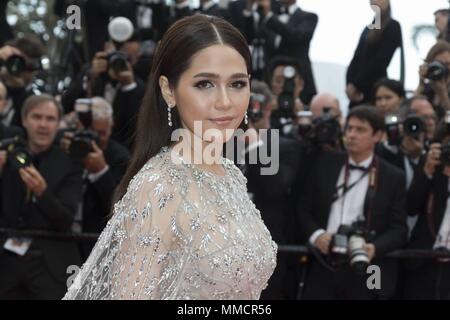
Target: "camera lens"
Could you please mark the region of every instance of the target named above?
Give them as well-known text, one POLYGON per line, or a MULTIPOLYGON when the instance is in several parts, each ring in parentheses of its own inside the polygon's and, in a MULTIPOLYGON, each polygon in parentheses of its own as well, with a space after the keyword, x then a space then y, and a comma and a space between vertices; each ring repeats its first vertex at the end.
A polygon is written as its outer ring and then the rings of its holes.
POLYGON ((369 260, 368 255, 364 248, 365 243, 366 243, 364 238, 358 235, 354 235, 350 237, 349 244, 350 264, 357 274, 364 274, 369 264, 369 260))
POLYGON ((423 121, 420 117, 416 116, 410 116, 405 120, 403 125, 404 127, 405 134, 415 138, 418 138, 421 133, 425 131, 425 125, 423 121))
POLYGON ((15 76, 20 76, 20 74, 24 71, 26 66, 26 62, 24 58, 22 56, 16 55, 12 55, 6 60, 5 65, 7 70, 10 75, 15 76))
POLYGON ((449 71, 447 67, 443 64, 438 61, 432 61, 428 66, 428 70, 426 76, 426 78, 430 80, 437 81, 442 79, 448 76, 449 71))
POLYGON ((109 57, 108 62, 108 67, 114 71, 115 73, 119 73, 128 69, 127 62, 128 60, 126 54, 122 52, 118 51, 112 53, 109 57))

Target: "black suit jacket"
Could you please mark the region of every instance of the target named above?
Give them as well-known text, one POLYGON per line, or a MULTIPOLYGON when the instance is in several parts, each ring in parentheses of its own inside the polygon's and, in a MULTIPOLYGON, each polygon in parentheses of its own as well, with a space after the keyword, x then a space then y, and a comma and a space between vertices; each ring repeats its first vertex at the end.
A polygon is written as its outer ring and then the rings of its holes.
POLYGON ((361 36, 352 60, 348 68, 346 78, 348 83, 353 83, 358 90, 364 93, 364 101, 371 101, 372 92, 373 86, 378 80, 387 76, 387 69, 396 49, 401 46, 402 36, 400 24, 395 20, 391 20, 389 24, 382 30, 381 39, 374 45, 367 44, 367 36, 370 30, 366 27, 361 36))
POLYGON ((301 95, 301 99, 307 104, 309 104, 313 96, 317 93, 309 54, 310 44, 314 33, 318 23, 318 16, 313 13, 304 11, 298 8, 291 16, 287 24, 280 22, 275 14, 267 22, 266 26, 270 31, 267 35, 266 45, 267 49, 267 59, 271 59, 275 56, 279 55, 291 57, 299 62, 304 79, 304 89, 301 95), (275 41, 274 35, 281 35, 281 42, 278 48, 274 48, 275 41))
MULTIPOLYGON (((85 189, 83 201, 82 231, 89 233, 101 233, 105 227, 110 213, 111 213, 112 199, 116 188, 125 173, 130 156, 128 150, 116 141, 110 139, 107 147, 104 153, 105 159, 110 169, 104 173, 99 179, 94 182, 90 182, 89 180, 85 180, 85 189)), ((96 241, 83 241, 80 247, 83 260, 87 258, 96 241)))
MULTIPOLYGON (((279 244, 290 244, 292 240, 292 232, 291 228, 295 211, 289 207, 289 198, 292 186, 296 178, 298 170, 301 166, 299 165, 302 158, 302 151, 299 142, 286 138, 280 137, 279 150, 279 169, 275 175, 261 175, 261 168, 266 166, 259 164, 250 164, 245 171, 245 175, 248 181, 248 191, 253 193, 255 206, 261 211, 261 215, 275 242, 279 244)), ((258 149, 254 149, 252 153, 258 152, 258 149)))
MULTIPOLYGON (((393 295, 397 272, 397 263, 393 260, 383 259, 386 253, 401 248, 405 243, 407 239, 406 210, 406 195, 404 174, 398 169, 392 166, 378 157, 379 167, 377 175, 378 183, 374 196, 369 229, 375 231, 375 236, 372 242, 376 249, 376 257, 372 263, 380 266, 383 271, 382 284, 382 294, 393 295)), ((298 215, 300 232, 304 242, 308 241, 311 235, 318 229, 326 229, 332 204, 332 199, 340 172, 347 160, 347 155, 343 153, 324 152, 316 157, 314 165, 307 180, 305 191, 298 201, 298 215)))
MULTIPOLYGON (((432 179, 428 179, 422 170, 418 171, 414 178, 408 193, 408 213, 411 215, 418 215, 418 220, 412 232, 408 247, 411 249, 418 249, 431 250, 434 244, 444 217, 447 205, 447 200, 449 195, 448 190, 448 177, 443 175, 438 168, 435 173, 432 179), (428 206, 431 194, 433 195, 432 207, 429 215, 428 206)), ((414 259, 414 263, 408 263, 407 267, 412 268, 421 266, 426 260, 420 259, 414 259)))
MULTIPOLYGON (((41 155, 41 161, 37 168, 46 181, 48 189, 39 197, 30 197, 27 201, 25 187, 17 171, 7 163, 0 179, 2 198, 0 209, 0 226, 10 228, 41 230, 66 232, 70 230, 81 194, 82 179, 80 166, 74 164, 70 158, 60 149, 55 145, 41 155)), ((54 240, 39 238, 34 238, 31 246, 42 251, 48 268, 52 274, 58 281, 65 282, 67 277, 66 270, 69 265, 75 265, 79 266, 81 261, 76 243, 70 241, 54 240)), ((2 244, 7 239, 2 239, 2 244)))

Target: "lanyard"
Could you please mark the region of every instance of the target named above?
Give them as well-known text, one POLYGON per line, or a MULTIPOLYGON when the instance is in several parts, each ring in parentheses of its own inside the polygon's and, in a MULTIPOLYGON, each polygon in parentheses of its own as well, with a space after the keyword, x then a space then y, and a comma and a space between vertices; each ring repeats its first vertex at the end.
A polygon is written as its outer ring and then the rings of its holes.
MULTIPOLYGON (((343 187, 341 211, 341 224, 343 223, 344 215, 345 197, 348 191, 358 183, 369 173, 369 177, 368 188, 364 201, 363 210, 363 217, 366 212, 367 214, 367 228, 369 229, 371 221, 371 216, 373 204, 373 200, 377 186, 378 181, 377 176, 379 162, 375 154, 373 160, 369 167, 367 172, 364 173, 356 182, 349 186, 348 185, 349 176, 350 172, 349 165, 349 159, 347 159, 345 166, 343 187)), ((338 190, 342 187, 339 185, 338 190)), ((338 191, 335 192, 338 193, 338 191)))

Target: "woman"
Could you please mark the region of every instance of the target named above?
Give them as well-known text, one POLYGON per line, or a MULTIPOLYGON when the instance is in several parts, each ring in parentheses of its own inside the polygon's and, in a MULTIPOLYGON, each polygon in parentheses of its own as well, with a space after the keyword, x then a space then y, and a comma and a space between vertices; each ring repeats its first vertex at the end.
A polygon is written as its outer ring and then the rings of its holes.
POLYGON ((380 16, 380 28, 369 29, 369 27, 365 28, 361 36, 353 58, 348 68, 346 79, 347 85, 346 92, 350 102, 350 108, 356 105, 370 102, 372 99, 371 95, 373 86, 378 80, 387 76, 387 69, 394 54, 397 48, 401 46, 402 40, 401 28, 399 23, 391 17, 391 9, 389 0, 371 0, 371 5, 377 6, 381 9, 380 16))
POLYGON ((398 81, 384 78, 380 80, 374 85, 373 92, 374 101, 373 102, 380 114, 384 117, 389 114, 396 113, 404 100, 406 95, 405 90, 402 84, 398 81))
POLYGON ((117 200, 112 217, 99 239, 90 256, 67 293, 64 299, 258 299, 275 267, 276 261, 276 246, 261 219, 259 212, 247 197, 245 179, 232 162, 221 157, 221 147, 243 120, 249 102, 250 92, 249 86, 250 54, 244 38, 235 28, 220 18, 196 15, 177 21, 164 35, 155 55, 146 95, 139 116, 134 154, 127 172, 117 191, 117 200), (182 142, 171 142, 171 136, 179 128, 184 129, 182 142), (205 156, 212 145, 216 149, 212 161, 205 156), (192 161, 192 157, 202 161, 192 161))

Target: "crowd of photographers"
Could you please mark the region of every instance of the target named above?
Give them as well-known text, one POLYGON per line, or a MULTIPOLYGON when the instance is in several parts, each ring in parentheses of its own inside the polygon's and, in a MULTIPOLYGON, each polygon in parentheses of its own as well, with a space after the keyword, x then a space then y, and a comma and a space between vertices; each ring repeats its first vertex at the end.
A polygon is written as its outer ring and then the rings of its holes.
MULTIPOLYGON (((76 73, 62 91, 48 90, 45 74, 52 68, 41 40, 29 35, 8 40, 0 46, 0 229, 35 230, 68 233, 100 233, 106 224, 115 188, 125 171, 133 146, 133 134, 151 63, 152 49, 172 21, 198 12, 224 17, 241 30, 249 42, 253 60, 252 91, 248 114, 249 122, 243 159, 259 158, 261 149, 273 150, 271 135, 278 135, 279 168, 275 175, 260 174, 267 163, 243 161, 237 163, 247 178, 249 193, 277 244, 308 246, 309 256, 280 250, 275 272, 262 299, 450 299, 450 260, 433 254, 450 252, 450 209, 448 205, 450 181, 450 44, 448 40, 448 10, 438 10, 435 14, 439 36, 419 70, 420 82, 415 92, 406 92, 401 81, 386 78, 386 70, 395 51, 402 43, 400 24, 392 18, 389 0, 373 0, 381 9, 381 29, 365 28, 348 68, 346 92, 350 101, 349 113, 344 117, 339 100, 331 93, 317 93, 308 52, 318 20, 317 15, 301 10, 294 0, 235 0, 224 8, 212 1, 201 0, 199 9, 191 9, 188 1, 178 0, 171 7, 161 0, 147 1, 86 1, 86 64, 75 62, 78 48, 74 46, 69 61, 76 73), (124 38, 108 29, 109 19, 116 16, 127 17, 134 27, 124 38), (372 291, 368 286, 366 269, 371 264, 378 266, 382 272, 372 291), (398 249, 428 250, 407 259, 397 259, 386 256, 398 249)), ((2 231, 0 255, 0 299, 53 299, 62 297, 67 287, 67 266, 81 266, 95 242, 16 235, 2 231)), ((70 1, 55 1, 55 13, 62 14, 70 1)))

